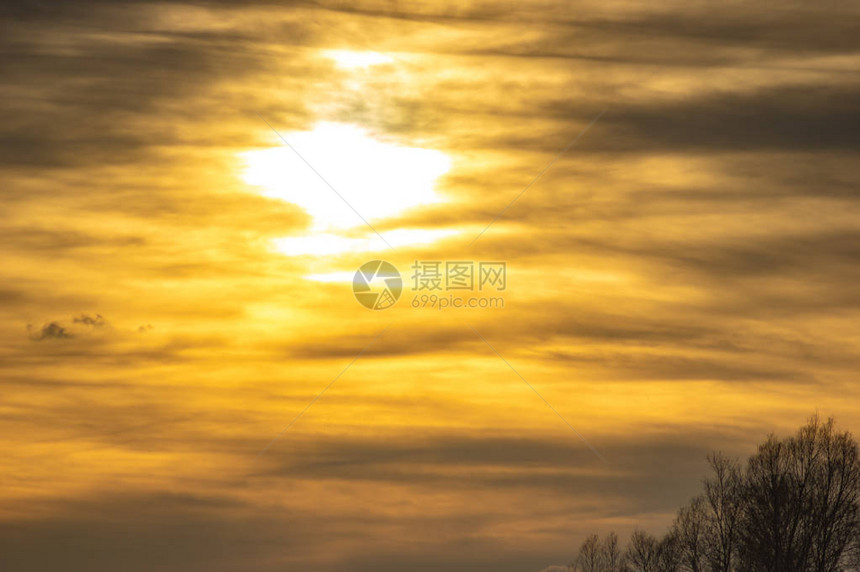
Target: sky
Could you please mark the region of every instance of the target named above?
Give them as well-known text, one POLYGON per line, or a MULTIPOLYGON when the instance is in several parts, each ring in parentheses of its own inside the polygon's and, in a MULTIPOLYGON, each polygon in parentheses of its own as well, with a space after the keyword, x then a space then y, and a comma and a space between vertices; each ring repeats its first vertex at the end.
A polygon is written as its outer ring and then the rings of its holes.
POLYGON ((664 531, 678 506, 698 491, 712 449, 744 458, 771 432, 787 434, 816 411, 860 431, 860 289, 860 79, 860 8, 849 2, 736 2, 520 1, 122 2, 6 2, 0 15, 0 262, 0 566, 5 570, 323 571, 476 570, 536 572, 571 561, 588 532, 664 531), (505 262, 503 308, 425 307, 412 279, 415 261, 505 262), (355 269, 372 260, 388 260, 402 274, 403 292, 391 308, 368 310, 352 294, 355 269))

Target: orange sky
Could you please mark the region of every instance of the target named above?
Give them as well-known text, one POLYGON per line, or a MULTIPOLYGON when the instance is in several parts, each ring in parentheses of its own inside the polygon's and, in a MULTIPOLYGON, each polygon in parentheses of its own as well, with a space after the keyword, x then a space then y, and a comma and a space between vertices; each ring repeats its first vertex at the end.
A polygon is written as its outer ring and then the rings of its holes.
POLYGON ((851 430, 860 426, 857 386, 860 240, 857 9, 846 2, 768 6, 687 2, 338 2, 275 4, 225 1, 190 3, 47 2, 4 9, 2 40, 0 319, 0 568, 12 570, 479 570, 536 572, 569 561, 586 532, 661 530, 700 483, 708 450, 746 456, 770 431, 789 432, 816 410, 851 430), (416 261, 504 261, 508 267, 503 309, 413 309, 411 265, 416 261), (404 293, 393 308, 372 312, 357 303, 349 280, 360 264, 372 259, 390 260, 404 277, 404 293))

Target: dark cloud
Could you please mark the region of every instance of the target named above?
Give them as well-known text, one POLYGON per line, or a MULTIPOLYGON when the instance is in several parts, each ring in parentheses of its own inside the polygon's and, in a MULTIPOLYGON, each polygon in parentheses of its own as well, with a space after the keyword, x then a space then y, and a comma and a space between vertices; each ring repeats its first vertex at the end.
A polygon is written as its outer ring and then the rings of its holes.
POLYGON ((756 50, 758 59, 766 61, 777 56, 824 54, 850 54, 860 49, 857 38, 856 11, 844 5, 834 5, 828 10, 812 10, 799 3, 783 5, 777 12, 748 4, 728 6, 718 14, 706 7, 693 5, 667 10, 657 6, 653 10, 599 19, 570 12, 566 13, 535 11, 531 13, 542 25, 543 37, 527 43, 511 44, 505 50, 476 50, 477 53, 536 58, 565 58, 588 57, 610 62, 657 63, 664 66, 683 65, 696 66, 727 65, 750 62, 748 53, 740 50, 756 50))
POLYGON ((66 339, 74 337, 74 334, 70 332, 67 328, 62 326, 56 322, 45 323, 37 332, 33 330, 32 325, 28 325, 28 332, 30 332, 30 339, 37 341, 41 341, 47 339, 66 339))
MULTIPOLYGON (((549 301, 531 303, 500 312, 498 318, 481 315, 470 316, 466 323, 455 325, 436 325, 431 328, 420 322, 409 327, 400 325, 386 332, 360 355, 362 362, 398 356, 443 355, 445 362, 456 363, 465 355, 481 355, 496 361, 495 353, 465 324, 473 324, 506 359, 512 360, 528 375, 538 358, 543 364, 554 361, 587 373, 589 379, 637 381, 684 381, 707 380, 735 383, 776 382, 798 384, 816 384, 821 381, 814 372, 816 368, 827 367, 850 371, 860 363, 849 345, 836 343, 832 339, 800 338, 796 335, 732 330, 732 321, 736 316, 781 312, 801 313, 819 311, 827 304, 834 308, 845 308, 846 298, 821 301, 814 310, 791 298, 767 299, 768 291, 755 293, 761 286, 750 285, 746 290, 730 292, 710 306, 699 307, 670 304, 632 309, 629 313, 593 308, 594 303, 575 305, 549 301), (559 343, 571 350, 557 349, 559 343), (700 317, 691 323, 692 316, 700 317)), ((355 358, 374 336, 330 336, 294 345, 289 350, 294 357, 318 360, 355 358)), ((499 368, 507 367, 499 360, 499 368)))
MULTIPOLYGON (((172 7, 165 3, 127 3, 123 8, 107 2, 97 2, 74 8, 54 3, 12 11, 0 47, 3 56, 0 71, 4 76, 10 104, 4 107, 0 148, 4 149, 0 163, 7 168, 58 167, 122 164, 151 158, 157 147, 213 144, 198 133, 219 116, 235 120, 238 113, 250 116, 249 99, 232 101, 234 111, 224 116, 224 102, 206 97, 224 80, 238 81, 271 65, 251 44, 261 36, 252 32, 175 30, 158 27, 159 16, 166 16, 172 7)), ((284 20, 275 32, 280 40, 310 41, 305 25, 284 20)), ((221 140, 253 142, 252 133, 232 131, 221 140)), ((303 114, 296 99, 292 116, 303 114)), ((191 9, 193 5, 176 6, 176 10, 191 9)))
POLYGON ((118 569, 134 571, 153 570, 199 571, 282 570, 286 567, 336 572, 340 570, 402 570, 408 561, 414 570, 438 569, 439 564, 449 563, 448 569, 457 569, 457 560, 473 565, 467 569, 519 570, 539 567, 542 555, 518 553, 480 531, 491 523, 491 517, 468 516, 457 519, 431 516, 405 519, 397 523, 385 517, 349 512, 349 518, 340 518, 306 507, 284 510, 273 506, 254 509, 225 496, 195 494, 119 493, 109 491, 71 502, 43 503, 42 508, 51 508, 57 515, 51 518, 25 517, 5 520, 0 526, 0 565, 11 570, 39 570, 60 568, 98 572, 118 569), (371 529, 395 530, 414 539, 411 551, 401 543, 371 542, 371 529), (455 525, 459 538, 440 532, 445 525, 455 525), (447 556, 439 556, 442 545, 456 549, 447 556), (333 550, 344 550, 344 559, 330 557, 333 550), (41 549, 47 542, 53 550, 41 549))
POLYGON ((860 108, 860 85, 823 87, 802 85, 760 89, 750 94, 710 94, 667 104, 635 104, 612 110, 605 119, 608 130, 595 132, 588 148, 612 150, 636 149, 654 151, 669 149, 682 152, 696 152, 702 150, 746 150, 767 149, 798 150, 857 149, 860 144, 857 119, 860 108))
POLYGON ((659 431, 649 436, 627 436, 596 444, 607 460, 605 465, 578 439, 559 425, 559 439, 547 441, 527 437, 459 436, 455 437, 416 435, 406 440, 389 435, 383 440, 313 440, 288 438, 276 445, 261 459, 261 463, 272 467, 255 477, 276 476, 301 479, 377 481, 452 489, 532 488, 543 490, 577 490, 598 497, 629 496, 627 509, 632 513, 653 510, 677 494, 677 487, 687 489, 689 481, 702 471, 708 440, 715 438, 695 431, 682 435, 659 431), (675 486, 663 488, 668 480, 674 481, 675 486), (673 466, 665 466, 670 458, 673 466))
POLYGON ((237 507, 237 503, 226 497, 170 493, 132 494, 105 493, 93 498, 62 502, 51 507, 60 514, 48 519, 33 518, 5 519, 0 526, 3 530, 0 565, 9 570, 39 570, 61 568, 76 570, 109 571, 120 567, 126 570, 243 570, 249 566, 262 570, 282 569, 283 563, 270 561, 283 550, 297 550, 314 538, 313 532, 302 532, 302 526, 273 515, 244 515, 240 513, 228 519, 224 516, 237 507), (42 549, 47 544, 52 550, 42 549))
MULTIPOLYGON (((440 328, 428 329, 420 328, 407 331, 384 331, 378 341, 367 347, 363 355, 369 357, 380 357, 443 351, 460 347, 465 343, 473 342, 477 339, 472 331, 466 328, 440 328)), ((335 339, 330 336, 319 338, 304 344, 292 344, 288 350, 293 357, 309 359, 324 359, 340 357, 353 357, 363 350, 374 336, 362 337, 351 335, 335 339)))
POLYGON ((603 91, 600 97, 585 93, 585 99, 543 89, 532 89, 527 105, 510 104, 510 100, 502 100, 495 109, 496 100, 473 102, 474 108, 454 107, 443 111, 448 120, 460 116, 467 122, 476 115, 496 113, 500 127, 525 119, 537 127, 525 133, 513 129, 503 135, 478 133, 465 134, 454 142, 462 148, 489 146, 527 152, 556 153, 605 108, 607 112, 574 151, 575 155, 613 153, 679 153, 683 156, 710 152, 769 151, 852 151, 860 147, 857 118, 860 114, 860 85, 855 83, 822 85, 812 80, 809 84, 782 85, 739 90, 735 86, 718 84, 700 93, 656 98, 656 93, 644 93, 635 98, 620 95, 622 89, 598 83, 594 89, 603 91), (508 104, 513 112, 507 115, 508 104))
POLYGON ((23 302, 28 298, 27 293, 25 290, 2 288, 4 289, 0 289, 0 304, 6 305, 17 304, 23 302))
POLYGON ((100 314, 96 314, 95 317, 85 314, 80 315, 80 316, 73 319, 73 322, 97 327, 101 327, 106 325, 106 321, 104 319, 100 314))
MULTIPOLYGON (((667 445, 665 435, 650 442, 640 436, 605 447, 614 464, 605 474, 590 474, 593 456, 576 443, 564 440, 546 441, 516 437, 443 437, 367 439, 349 438, 289 439, 258 462, 269 470, 252 475, 245 487, 214 492, 122 492, 110 486, 90 495, 30 503, 28 513, 16 516, 21 504, 14 503, 0 524, 3 531, 0 564, 9 569, 49 569, 62 561, 67 568, 83 565, 88 570, 114 570, 120 561, 125 569, 207 570, 280 569, 285 565, 323 569, 396 570, 409 560, 414 569, 456 568, 505 570, 538 569, 556 554, 544 552, 545 536, 570 534, 566 520, 559 520, 569 509, 567 491, 585 489, 590 494, 615 496, 616 516, 631 515, 673 503, 696 487, 694 482, 704 465, 704 444, 694 444, 692 436, 667 445), (382 511, 362 511, 328 502, 312 505, 302 504, 300 494, 287 494, 276 504, 237 493, 269 486, 272 478, 284 480, 285 492, 311 483, 333 491, 342 486, 359 487, 383 484, 391 493, 404 487, 412 491, 410 504, 427 509, 393 518, 382 511), (554 490, 559 500, 555 507, 533 506, 533 514, 516 514, 502 504, 490 504, 470 514, 439 513, 433 509, 436 490, 454 494, 504 495, 516 488, 540 496, 554 490), (524 523, 526 518, 547 519, 541 530, 528 530, 533 546, 513 547, 500 533, 506 524, 524 523), (390 545, 379 532, 386 531, 397 533, 396 545, 390 545), (320 561, 320 555, 337 551, 335 557, 320 561), (422 539, 404 547, 402 538, 422 539), (38 550, 47 543, 53 550, 38 550)), ((394 496, 377 498, 380 507, 397 507, 399 502, 394 496)))
POLYGON ((32 325, 28 324, 27 329, 30 334, 30 339, 37 341, 41 341, 47 339, 69 339, 79 336, 93 333, 93 329, 102 328, 108 325, 104 318, 99 314, 92 316, 84 313, 79 316, 73 318, 70 325, 58 321, 54 321, 44 324, 39 330, 35 331, 32 325))
POLYGON ((131 236, 98 236, 70 230, 48 229, 29 227, 7 227, 0 231, 1 250, 48 252, 55 256, 58 252, 75 249, 84 249, 108 245, 116 247, 128 246, 132 247, 144 245, 145 240, 139 237, 131 236))

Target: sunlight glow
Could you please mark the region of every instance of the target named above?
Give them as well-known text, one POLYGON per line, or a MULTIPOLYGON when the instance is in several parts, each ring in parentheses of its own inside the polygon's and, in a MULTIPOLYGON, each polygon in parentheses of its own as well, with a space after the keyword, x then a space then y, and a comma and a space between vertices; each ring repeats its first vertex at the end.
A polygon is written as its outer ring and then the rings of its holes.
MULTIPOLYGON (((450 169, 451 163, 448 156, 439 151, 401 146, 373 139, 365 130, 354 126, 332 123, 320 123, 311 132, 283 133, 285 138, 317 172, 321 174, 356 211, 369 221, 396 215, 412 207, 440 202, 441 198, 434 191, 434 181, 450 169)), ((297 204, 314 218, 314 232, 353 228, 365 225, 360 217, 331 190, 310 167, 280 140, 278 147, 242 153, 246 166, 243 178, 246 183, 260 187, 262 194, 297 204)))
POLYGON ((347 69, 362 68, 366 68, 375 65, 390 63, 395 59, 380 53, 371 51, 365 51, 361 52, 344 50, 328 50, 323 52, 324 56, 334 61, 338 67, 347 69))
MULTIPOLYGON (((345 237, 329 233, 322 233, 309 236, 289 237, 274 239, 273 246, 279 252, 288 256, 312 255, 319 256, 338 254, 349 252, 364 252, 385 250, 386 246, 379 237, 372 233, 362 238, 345 237)), ((408 246, 429 244, 441 239, 459 234, 462 231, 451 229, 398 229, 381 233, 385 240, 393 248, 408 246)))

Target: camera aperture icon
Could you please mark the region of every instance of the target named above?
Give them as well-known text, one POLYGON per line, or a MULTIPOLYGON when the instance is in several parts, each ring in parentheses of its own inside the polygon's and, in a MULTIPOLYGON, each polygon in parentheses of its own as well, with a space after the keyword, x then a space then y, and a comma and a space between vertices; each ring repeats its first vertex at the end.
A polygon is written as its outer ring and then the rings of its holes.
POLYGON ((358 302, 370 310, 383 310, 395 305, 402 292, 402 279, 400 273, 391 263, 381 260, 373 260, 363 264, 355 273, 353 281, 353 291, 358 302))

